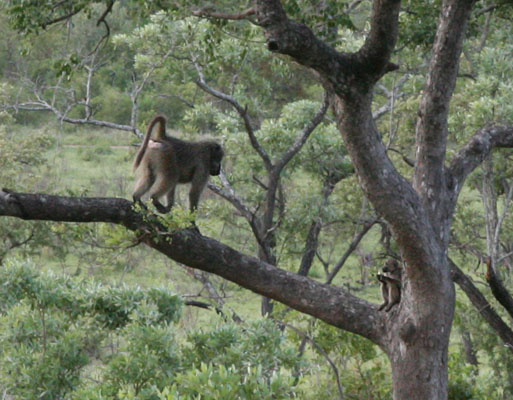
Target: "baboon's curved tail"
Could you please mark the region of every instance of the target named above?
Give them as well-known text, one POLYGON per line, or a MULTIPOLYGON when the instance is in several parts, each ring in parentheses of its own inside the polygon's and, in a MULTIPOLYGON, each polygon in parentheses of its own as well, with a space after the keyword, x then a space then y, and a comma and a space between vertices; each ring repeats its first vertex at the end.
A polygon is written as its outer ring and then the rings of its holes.
POLYGON ((159 127, 155 140, 161 140, 165 137, 166 133, 165 129, 166 123, 166 118, 160 115, 154 118, 149 125, 143 142, 136 156, 133 165, 134 172, 138 168, 147 148, 154 126, 159 122, 159 127))

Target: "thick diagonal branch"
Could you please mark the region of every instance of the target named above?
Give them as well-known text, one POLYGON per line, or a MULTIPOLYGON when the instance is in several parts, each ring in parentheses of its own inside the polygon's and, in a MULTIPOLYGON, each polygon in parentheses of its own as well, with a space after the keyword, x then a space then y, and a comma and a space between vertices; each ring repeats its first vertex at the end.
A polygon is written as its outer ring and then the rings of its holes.
POLYGON ((3 190, 0 194, 0 216, 8 216, 30 220, 45 220, 67 222, 107 222, 122 225, 131 230, 139 233, 142 242, 174 260, 188 266, 218 275, 254 292, 279 301, 301 312, 311 315, 339 328, 364 336, 377 343, 382 344, 379 326, 383 321, 375 306, 338 288, 320 283, 308 278, 279 269, 256 258, 245 255, 213 239, 203 236, 193 228, 165 234, 159 233, 168 231, 152 215, 146 216, 136 213, 132 207, 132 203, 124 199, 114 198, 79 198, 34 194, 13 193, 3 190))
MULTIPOLYGON (((419 117, 417 122, 416 133, 417 158, 415 166, 414 186, 429 211, 436 222, 444 221, 452 208, 446 208, 446 191, 447 187, 444 168, 447 144, 449 104, 455 87, 464 37, 474 1, 470 0, 445 0, 443 3, 430 66, 426 84, 419 108, 419 117)), ((440 224, 441 229, 445 228, 440 224)))
POLYGON ((491 306, 483 295, 475 286, 472 282, 456 264, 450 259, 451 272, 453 279, 465 293, 474 306, 488 323, 498 334, 509 349, 513 352, 513 332, 491 306))
POLYGON ((483 162, 485 158, 489 155, 494 148, 509 148, 513 147, 513 126, 489 126, 477 131, 469 142, 457 154, 452 161, 448 170, 448 174, 450 174, 453 203, 455 207, 455 202, 465 180, 470 173, 483 162))
POLYGON ((489 256, 486 261, 487 268, 486 279, 489 284, 493 294, 496 299, 504 308, 510 315, 513 319, 513 298, 509 292, 504 285, 501 279, 497 273, 492 266, 492 260, 489 256))

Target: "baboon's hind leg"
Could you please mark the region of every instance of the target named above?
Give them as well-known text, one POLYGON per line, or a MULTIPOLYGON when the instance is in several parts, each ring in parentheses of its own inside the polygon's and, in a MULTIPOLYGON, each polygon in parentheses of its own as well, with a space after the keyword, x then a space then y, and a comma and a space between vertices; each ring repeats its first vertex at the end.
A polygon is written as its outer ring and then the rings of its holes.
POLYGON ((132 195, 134 203, 139 203, 143 208, 147 208, 141 200, 142 196, 149 190, 153 183, 153 178, 148 168, 145 168, 143 173, 141 173, 137 179, 134 189, 133 195, 132 195))
POLYGON ((177 178, 172 174, 160 173, 154 183, 151 189, 150 196, 155 207, 161 213, 168 213, 173 205, 174 201, 174 193, 177 182, 177 178), (159 200, 165 194, 168 201, 168 203, 166 206, 162 205, 159 200), (169 199, 170 194, 172 194, 173 198, 170 202, 169 199))

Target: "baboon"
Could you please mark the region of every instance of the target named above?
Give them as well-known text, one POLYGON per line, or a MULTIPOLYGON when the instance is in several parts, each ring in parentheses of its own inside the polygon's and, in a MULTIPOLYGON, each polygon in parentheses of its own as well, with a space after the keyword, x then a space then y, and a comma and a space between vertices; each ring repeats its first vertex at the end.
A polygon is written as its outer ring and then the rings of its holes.
POLYGON ((390 258, 382 269, 384 274, 378 274, 377 278, 381 283, 382 294, 384 302, 378 309, 380 312, 384 308, 387 313, 396 304, 400 303, 401 295, 401 281, 402 269, 398 261, 390 258))
POLYGON ((157 116, 150 123, 143 142, 134 161, 134 167, 137 177, 133 195, 134 202, 142 204, 141 197, 148 192, 156 209, 161 213, 168 213, 174 204, 175 189, 177 184, 191 183, 189 194, 189 205, 191 211, 196 211, 201 194, 210 176, 220 175, 221 161, 224 155, 222 147, 216 141, 202 141, 196 142, 186 141, 166 135, 166 119, 162 116, 157 116), (166 197, 166 206, 162 205, 159 201, 161 197, 166 197), (154 138, 150 137, 156 124, 158 128, 154 138))

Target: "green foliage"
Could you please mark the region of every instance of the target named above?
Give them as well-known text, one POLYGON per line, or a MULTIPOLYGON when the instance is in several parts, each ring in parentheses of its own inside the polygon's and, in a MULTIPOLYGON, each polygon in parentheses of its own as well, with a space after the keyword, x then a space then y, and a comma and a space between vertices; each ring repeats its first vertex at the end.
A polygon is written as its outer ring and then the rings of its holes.
POLYGON ((167 326, 159 326, 141 325, 137 323, 127 327, 124 331, 122 337, 126 344, 121 346, 118 353, 111 358, 105 368, 103 378, 103 383, 100 387, 100 392, 114 399, 119 391, 133 390, 139 399, 150 399, 155 398, 155 388, 161 388, 172 383, 172 379, 180 365, 180 358, 174 335, 167 326))
MULTIPOLYGON (((0 384, 11 393, 23 398, 34 398, 49 399, 64 398, 80 385, 80 372, 91 362, 90 356, 100 351, 100 345, 112 330, 136 323, 143 327, 148 323, 167 324, 175 321, 179 318, 180 300, 164 289, 153 289, 147 292, 134 288, 111 288, 50 274, 42 275, 26 264, 8 263, 0 271, 0 284, 2 288, 0 302, 2 306, 0 320, 0 384)), ((133 340, 132 346, 138 345, 137 336, 133 340)))
POLYGON ((27 33, 36 32, 36 33, 49 21, 54 18, 65 15, 68 13, 75 13, 81 11, 93 1, 90 0, 83 0, 72 2, 71 4, 67 4, 59 10, 61 14, 52 18, 48 17, 52 14, 54 7, 53 1, 21 0, 7 0, 7 10, 11 18, 10 22, 14 28, 27 33))
POLYGON ((286 344, 283 334, 268 320, 250 324, 248 332, 241 326, 229 325, 191 334, 183 346, 178 347, 174 337, 166 327, 131 325, 124 330, 123 339, 127 341, 127 347, 123 346, 120 353, 112 358, 106 365, 103 371, 101 384, 85 386, 74 394, 76 399, 124 398, 151 399, 196 399, 200 396, 206 399, 254 399, 291 398, 297 394, 289 371, 296 367, 299 361, 293 348, 286 344), (261 333, 268 333, 271 338, 262 337, 261 333))
MULTIPOLYGON (((108 7, 110 0, 75 0, 71 2, 63 1, 65 2, 46 0, 42 1, 38 0, 7 0, 5 5, 12 27, 24 33, 38 33, 41 29, 45 29, 49 24, 68 19, 65 17, 81 13, 88 19, 98 18, 108 7)), ((135 15, 137 9, 140 15, 153 11, 158 8, 169 7, 168 1, 164 0, 129 0, 129 7, 135 15)))
MULTIPOLYGON (((513 44, 504 41, 499 47, 484 48, 479 56, 480 62, 472 73, 476 74, 476 79, 465 79, 460 82, 457 93, 454 97, 454 107, 455 111, 450 118, 451 127, 457 132, 457 138, 465 140, 478 129, 489 123, 494 122, 502 124, 511 124, 513 120, 513 92, 512 87, 513 71, 509 55, 513 53, 513 44)), ((504 40, 503 33, 499 31, 493 34, 499 42, 504 40)))
POLYGON ((177 377, 175 385, 169 390, 165 389, 162 393, 163 398, 190 400, 201 398, 211 400, 223 399, 234 400, 240 399, 257 400, 285 399, 296 398, 297 394, 291 390, 292 378, 274 375, 269 378, 264 377, 261 368, 250 368, 241 370, 233 366, 226 367, 222 365, 218 366, 214 364, 201 364, 199 367, 177 377))
POLYGON ((168 214, 161 214, 157 212, 153 204, 149 204, 149 209, 144 208, 141 204, 136 204, 133 206, 134 210, 144 215, 145 220, 150 222, 155 220, 166 227, 165 232, 156 231, 154 232, 155 240, 171 240, 169 234, 178 230, 188 228, 194 225, 196 217, 196 212, 191 212, 189 208, 185 208, 179 205, 174 206, 168 214))
POLYGON ((198 331, 189 335, 188 342, 192 345, 184 350, 184 362, 185 372, 179 375, 170 393, 180 393, 178 398, 189 399, 202 398, 214 400, 219 399, 253 399, 294 398, 299 395, 298 390, 291 390, 294 384, 290 372, 295 370, 302 364, 295 348, 288 341, 272 320, 261 320, 250 324, 243 329, 239 326, 226 325, 210 331, 198 331))
POLYGON ((450 355, 449 366, 449 394, 448 398, 451 400, 470 400, 486 398, 486 392, 481 392, 477 386, 476 388, 476 382, 477 368, 469 364, 466 364, 461 353, 453 353, 450 355))
POLYGON ((166 398, 195 399, 199 397, 215 400, 221 398, 273 399, 295 397, 298 393, 291 373, 302 365, 295 349, 272 321, 265 320, 252 323, 245 327, 231 324, 191 333, 183 344, 177 341, 172 325, 180 316, 180 300, 165 289, 142 290, 136 287, 110 287, 54 274, 41 274, 28 264, 9 262, 0 271, 0 379, 0 385, 11 394, 21 398, 113 399, 122 398, 153 399, 166 398))
POLYGON ((93 350, 88 346, 94 339, 89 336, 92 332, 88 329, 84 329, 89 321, 78 319, 74 325, 64 313, 56 312, 47 315, 45 310, 34 311, 28 304, 22 304, 13 307, 6 316, 1 317, 0 342, 2 348, 0 355, 2 361, 0 369, 0 381, 3 387, 21 398, 34 398, 49 399, 64 398, 66 393, 77 385, 79 381, 79 372, 90 361, 86 350, 93 350))
POLYGON ((71 54, 67 59, 61 59, 56 61, 53 67, 56 72, 56 76, 59 77, 63 75, 67 77, 67 79, 71 79, 71 75, 78 65, 79 65, 80 61, 79 57, 75 54, 71 54))
MULTIPOLYGON (((455 323, 459 330, 467 332, 472 342, 479 363, 476 367, 465 362, 465 349, 451 349, 449 363, 450 391, 455 393, 456 398, 486 399, 499 400, 510 398, 513 394, 512 378, 513 364, 509 349, 506 348, 500 338, 495 334, 487 323, 481 318, 475 318, 474 307, 462 296, 458 296, 455 323)), ((488 299, 494 298, 489 289, 483 292, 488 299)), ((507 318, 500 308, 496 308, 503 318, 507 318)))
POLYGON ((339 38, 337 31, 341 28, 356 29, 353 22, 350 17, 346 12, 346 8, 350 2, 331 0, 320 3, 313 3, 309 1, 301 0, 288 0, 283 2, 288 15, 297 20, 303 21, 308 26, 321 38, 331 43, 335 43, 339 38))
POLYGON ((242 370, 246 368, 258 366, 262 367, 262 374, 268 378, 281 368, 289 369, 297 365, 299 361, 296 350, 286 343, 285 337, 272 320, 265 320, 252 323, 243 330, 233 325, 223 326, 214 331, 208 332, 199 331, 189 335, 188 341, 193 345, 192 350, 188 355, 188 362, 191 367, 206 363, 233 365, 242 370))
MULTIPOLYGON (((351 399, 366 398, 388 398, 391 394, 391 383, 388 371, 389 366, 382 352, 378 351, 377 347, 369 341, 357 335, 339 330, 323 323, 319 323, 316 332, 315 340, 324 350, 327 354, 331 354, 339 360, 338 365, 345 365, 350 364, 354 368, 346 368, 341 375, 341 380, 346 396, 351 399)), ((331 392, 335 389, 331 387, 331 392)))
POLYGON ((399 42, 403 45, 407 45, 413 48, 419 46, 421 50, 426 50, 434 41, 438 19, 441 7, 441 0, 422 1, 416 0, 410 0, 404 3, 405 12, 400 13, 401 30, 399 36, 399 42))
POLYGON ((180 310, 180 301, 178 297, 163 289, 151 289, 146 291, 136 288, 124 287, 111 287, 87 282, 53 274, 40 275, 29 265, 14 262, 6 264, 0 271, 0 281, 4 290, 0 292, 1 311, 5 313, 11 307, 21 301, 26 301, 34 309, 56 308, 70 314, 74 318, 81 316, 89 316, 102 326, 113 329, 126 325, 134 317, 133 313, 142 305, 150 302, 157 307, 157 323, 173 323, 179 318, 180 310))

